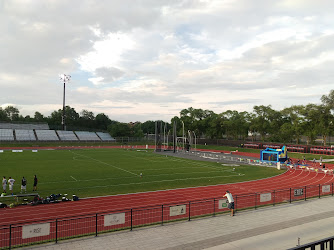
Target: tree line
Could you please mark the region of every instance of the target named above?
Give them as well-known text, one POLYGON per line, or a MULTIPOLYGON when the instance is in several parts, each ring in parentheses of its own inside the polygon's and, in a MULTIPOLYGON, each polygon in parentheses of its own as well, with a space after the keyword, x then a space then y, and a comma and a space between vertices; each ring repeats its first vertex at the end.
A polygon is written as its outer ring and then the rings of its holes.
MULTIPOLYGON (((334 124, 334 90, 331 90, 329 94, 321 96, 321 104, 294 105, 282 110, 275 110, 269 105, 264 105, 254 106, 252 112, 230 110, 217 114, 213 111, 200 109, 195 109, 191 107, 180 111, 180 116, 173 117, 170 122, 166 122, 166 133, 171 130, 174 123, 177 125, 177 132, 180 137, 184 128, 186 132, 190 131, 198 137, 203 137, 213 139, 239 139, 244 140, 250 136, 253 140, 257 140, 286 143, 299 143, 302 136, 306 136, 308 145, 313 143, 317 136, 322 136, 325 146, 327 143, 327 138, 333 134, 334 124)), ((65 109, 66 123, 68 130, 95 130, 108 131, 113 137, 143 137, 147 134, 155 134, 155 121, 137 122, 125 123, 112 120, 103 113, 98 114, 95 116, 93 112, 87 110, 83 110, 79 113, 73 108, 67 105, 65 109)), ((25 122, 47 122, 52 129, 61 129, 62 109, 53 111, 48 118, 36 111, 33 117, 20 115, 18 109, 13 106, 9 106, 4 109, 0 108, 0 121, 25 122)))

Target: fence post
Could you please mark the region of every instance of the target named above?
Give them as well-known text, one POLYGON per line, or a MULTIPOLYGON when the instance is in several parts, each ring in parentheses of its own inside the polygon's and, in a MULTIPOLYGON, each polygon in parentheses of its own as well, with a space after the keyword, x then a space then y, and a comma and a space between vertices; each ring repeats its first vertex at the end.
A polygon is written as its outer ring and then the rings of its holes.
POLYGON ((333 181, 332 184, 332 190, 331 188, 332 192, 332 197, 333 195, 333 181))
POLYGON ((235 199, 235 213, 237 210, 237 198, 238 196, 236 194, 235 199))
POLYGON ((273 190, 273 206, 275 206, 275 190, 273 190))
POLYGON ((58 219, 56 219, 56 245, 58 242, 58 219))
POLYGON ((305 196, 304 200, 306 201, 307 197, 306 190, 307 190, 307 186, 305 186, 305 194, 304 198, 305 196))
POLYGON ((257 196, 257 193, 255 191, 255 211, 257 207, 257 198, 256 200, 257 196))
POLYGON ((133 228, 133 211, 132 210, 134 209, 131 208, 131 232, 133 228))
POLYGON ((320 183, 319 185, 319 199, 320 197, 320 183))
POLYGON ((11 249, 11 244, 12 230, 12 225, 10 224, 9 230, 10 228, 9 242, 9 249, 11 249))
POLYGON ((96 223, 96 236, 95 234, 96 238, 98 234, 98 214, 96 213, 95 221, 96 223))
POLYGON ((215 216, 215 197, 214 199, 214 203, 213 216, 215 216))
POLYGON ((191 219, 191 201, 189 201, 189 217, 188 221, 192 220, 191 219))
POLYGON ((164 209, 163 204, 161 208, 162 208, 162 214, 161 221, 161 225, 163 225, 163 211, 164 209))
POLYGON ((292 202, 291 195, 291 187, 290 190, 290 204, 292 202))

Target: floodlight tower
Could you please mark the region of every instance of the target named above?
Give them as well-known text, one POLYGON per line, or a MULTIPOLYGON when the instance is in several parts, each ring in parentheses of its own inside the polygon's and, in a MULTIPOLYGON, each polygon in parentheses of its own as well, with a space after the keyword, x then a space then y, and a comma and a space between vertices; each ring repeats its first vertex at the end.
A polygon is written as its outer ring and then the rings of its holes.
POLYGON ((63 83, 63 106, 62 123, 62 129, 65 130, 66 130, 65 119, 65 87, 66 83, 68 83, 70 81, 71 77, 70 75, 62 74, 61 76, 60 74, 60 79, 63 83))

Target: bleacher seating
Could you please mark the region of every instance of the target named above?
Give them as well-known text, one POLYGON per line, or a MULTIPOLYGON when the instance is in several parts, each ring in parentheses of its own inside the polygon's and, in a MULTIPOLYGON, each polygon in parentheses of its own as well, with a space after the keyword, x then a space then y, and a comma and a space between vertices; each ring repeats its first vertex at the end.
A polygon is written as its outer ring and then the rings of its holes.
POLYGON ((100 137, 102 141, 114 141, 116 140, 112 137, 111 136, 109 133, 100 132, 96 132, 96 134, 100 137))
POLYGON ((97 136, 95 132, 79 131, 75 131, 75 133, 78 137, 80 141, 101 141, 101 139, 97 136))
POLYGON ((0 129, 0 141, 14 141, 14 137, 13 130, 11 129, 0 129))
POLYGON ((17 141, 36 141, 36 138, 33 130, 27 130, 19 129, 15 129, 15 136, 17 141))
POLYGON ((56 130, 35 130, 37 137, 38 140, 41 141, 59 141, 59 139, 55 131, 56 130))
POLYGON ((46 123, 12 123, 0 122, 0 129, 14 129, 31 130, 37 129, 40 130, 49 130, 49 125, 46 123))
POLYGON ((69 131, 57 130, 57 133, 61 141, 78 141, 78 138, 76 136, 73 131, 69 131))

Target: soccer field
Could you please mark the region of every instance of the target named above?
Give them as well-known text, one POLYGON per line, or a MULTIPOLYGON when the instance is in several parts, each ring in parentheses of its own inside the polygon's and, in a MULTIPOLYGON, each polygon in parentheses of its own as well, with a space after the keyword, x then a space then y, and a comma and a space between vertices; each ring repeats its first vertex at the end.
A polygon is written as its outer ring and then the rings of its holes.
POLYGON ((33 177, 36 173, 38 180, 38 192, 43 198, 52 194, 68 194, 69 198, 74 194, 80 197, 91 197, 107 195, 179 188, 239 182, 269 177, 282 173, 276 169, 257 166, 242 165, 238 166, 230 166, 215 162, 197 161, 157 154, 150 150, 104 149, 74 149, 72 150, 40 150, 36 152, 27 149, 21 153, 6 151, 0 154, 0 162, 1 166, 0 175, 13 178, 17 181, 14 186, 14 194, 19 194, 22 176, 27 179, 27 192, 32 192, 33 177))

